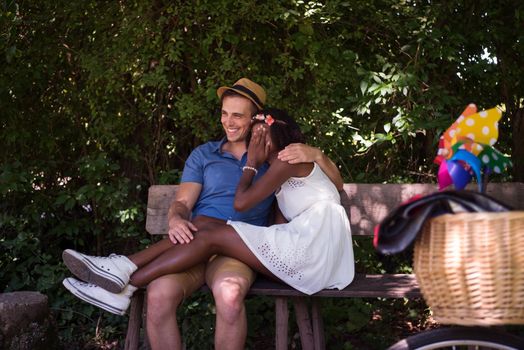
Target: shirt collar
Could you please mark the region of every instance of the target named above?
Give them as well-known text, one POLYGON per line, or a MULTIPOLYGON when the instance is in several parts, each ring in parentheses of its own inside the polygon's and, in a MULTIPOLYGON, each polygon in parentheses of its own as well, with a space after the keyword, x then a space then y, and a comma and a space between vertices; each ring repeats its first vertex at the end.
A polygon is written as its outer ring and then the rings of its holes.
MULTIPOLYGON (((236 159, 233 155, 228 152, 225 152, 221 151, 222 146, 227 142, 227 137, 223 137, 220 141, 215 143, 215 147, 213 148, 213 152, 218 154, 224 157, 224 156, 229 158, 236 159)), ((247 159, 247 150, 246 150, 243 155, 240 161, 244 163, 247 159)))
POLYGON ((223 137, 219 142, 215 143, 215 148, 214 146, 213 152, 218 153, 222 153, 221 150, 222 146, 227 142, 227 137, 223 137))

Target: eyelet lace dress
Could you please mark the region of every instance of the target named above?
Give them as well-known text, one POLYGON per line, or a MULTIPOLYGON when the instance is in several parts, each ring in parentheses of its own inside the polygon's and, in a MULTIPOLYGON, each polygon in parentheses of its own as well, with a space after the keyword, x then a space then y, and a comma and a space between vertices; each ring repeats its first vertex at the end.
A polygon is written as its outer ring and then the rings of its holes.
POLYGON ((350 225, 345 210, 340 204, 340 197, 336 188, 318 165, 314 163, 314 168, 308 176, 300 178, 294 177, 287 180, 276 194, 279 207, 288 223, 265 227, 257 226, 237 221, 228 221, 255 255, 275 276, 301 292, 311 295, 323 289, 344 289, 354 278, 354 260, 350 225))

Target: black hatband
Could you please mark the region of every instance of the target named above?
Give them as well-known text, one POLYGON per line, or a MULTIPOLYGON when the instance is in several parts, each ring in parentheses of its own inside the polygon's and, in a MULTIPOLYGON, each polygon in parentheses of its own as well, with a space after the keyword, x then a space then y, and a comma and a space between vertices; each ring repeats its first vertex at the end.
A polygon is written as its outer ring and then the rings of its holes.
POLYGON ((242 92, 246 94, 253 99, 253 100, 258 106, 258 107, 262 108, 265 106, 264 105, 259 99, 257 95, 247 88, 241 85, 235 85, 230 88, 232 90, 237 90, 242 92))

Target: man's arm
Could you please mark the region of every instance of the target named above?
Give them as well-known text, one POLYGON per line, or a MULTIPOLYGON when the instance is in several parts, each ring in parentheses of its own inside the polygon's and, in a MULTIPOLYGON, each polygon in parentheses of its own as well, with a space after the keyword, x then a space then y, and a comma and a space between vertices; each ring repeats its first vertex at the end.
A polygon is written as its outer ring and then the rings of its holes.
POLYGON ((168 223, 169 229, 168 234, 170 239, 174 244, 179 243, 189 243, 193 238, 192 232, 197 230, 196 226, 189 221, 192 210, 200 194, 202 188, 202 184, 191 182, 186 182, 180 184, 174 200, 171 205, 168 212, 168 223))
POLYGON ((289 144, 284 150, 279 152, 278 157, 279 160, 293 164, 306 162, 307 163, 316 162, 333 183, 339 191, 343 190, 343 185, 344 183, 338 168, 335 163, 318 148, 299 143, 289 144))

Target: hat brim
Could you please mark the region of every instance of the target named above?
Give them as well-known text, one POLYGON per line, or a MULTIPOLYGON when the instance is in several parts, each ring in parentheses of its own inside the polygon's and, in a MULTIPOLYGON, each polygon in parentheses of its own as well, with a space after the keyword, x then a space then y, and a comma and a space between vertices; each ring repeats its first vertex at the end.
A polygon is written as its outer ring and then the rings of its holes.
POLYGON ((234 91, 235 92, 245 97, 255 104, 259 109, 263 109, 263 106, 262 106, 250 96, 246 93, 240 90, 236 89, 232 87, 224 86, 217 88, 217 94, 219 98, 222 98, 222 95, 228 90, 234 91))

